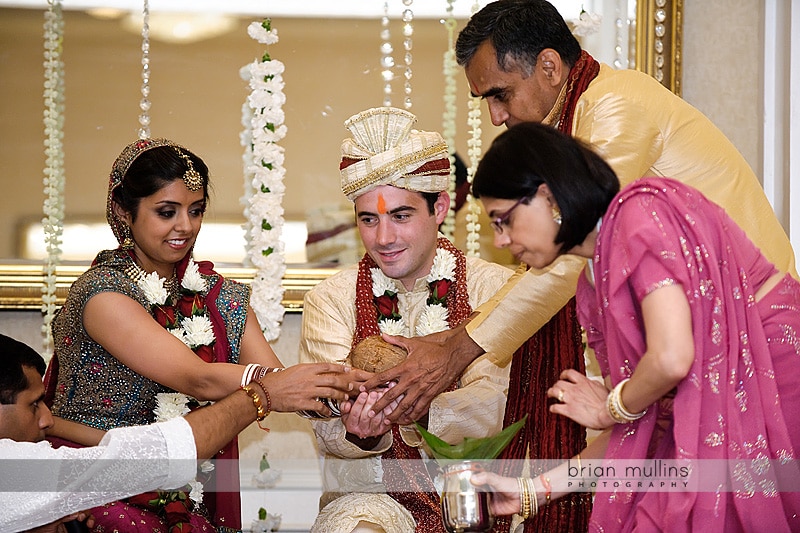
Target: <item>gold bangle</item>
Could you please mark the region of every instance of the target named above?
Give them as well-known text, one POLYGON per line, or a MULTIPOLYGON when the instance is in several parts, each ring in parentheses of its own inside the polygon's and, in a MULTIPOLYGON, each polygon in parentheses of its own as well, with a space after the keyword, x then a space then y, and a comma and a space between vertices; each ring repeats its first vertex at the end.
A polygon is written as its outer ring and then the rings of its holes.
POLYGON ((268 414, 264 409, 260 398, 257 392, 247 384, 241 388, 246 394, 250 396, 252 400, 257 412, 257 416, 256 421, 262 421, 268 414))
POLYGON ((629 423, 637 420, 646 415, 647 409, 639 413, 631 413, 627 410, 622 402, 621 395, 623 388, 630 378, 626 378, 617 384, 608 394, 606 404, 607 410, 609 415, 615 423, 629 423))
POLYGON ((525 480, 528 485, 529 491, 531 495, 532 501, 532 516, 537 516, 539 508, 538 503, 538 497, 536 493, 534 484, 532 478, 526 478, 525 480))
POLYGON ((520 516, 523 520, 527 520, 531 515, 531 498, 529 490, 524 478, 520 477, 517 479, 520 491, 520 516))

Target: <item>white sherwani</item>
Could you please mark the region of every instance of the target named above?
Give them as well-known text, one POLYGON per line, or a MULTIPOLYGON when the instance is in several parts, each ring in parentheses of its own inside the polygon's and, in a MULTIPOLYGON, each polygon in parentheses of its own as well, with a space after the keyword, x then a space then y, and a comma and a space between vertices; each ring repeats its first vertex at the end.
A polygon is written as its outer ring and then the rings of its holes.
MULTIPOLYGON (((312 420, 320 452, 325 458, 323 483, 326 493, 352 493, 333 502, 323 511, 313 531, 348 531, 361 520, 368 520, 395 531, 404 530, 399 524, 405 524, 413 530, 413 520, 407 511, 384 493, 380 455, 392 445, 392 434, 388 431, 373 450, 363 450, 345 439, 346 431, 340 419, 312 420)), ((464 371, 456 390, 439 395, 430 405, 428 430, 449 443, 458 443, 465 437, 483 437, 495 434, 502 429, 510 369, 510 363, 500 366, 492 362, 488 355, 479 358, 464 371)), ((300 362, 343 362, 349 353, 356 324, 355 301, 358 269, 355 265, 323 281, 306 294, 304 304, 300 351, 300 362)), ((471 307, 476 308, 494 294, 513 273, 510 269, 475 258, 467 258, 467 285, 471 307)), ((401 282, 395 282, 400 314, 413 331, 420 314, 424 310, 429 292, 424 278, 417 280, 412 291, 406 291, 401 282)), ((414 426, 400 428, 404 441, 411 446, 425 446, 414 426)), ((323 505, 335 495, 327 494, 323 496, 323 505)), ((510 362, 510 353, 499 357, 510 362)))

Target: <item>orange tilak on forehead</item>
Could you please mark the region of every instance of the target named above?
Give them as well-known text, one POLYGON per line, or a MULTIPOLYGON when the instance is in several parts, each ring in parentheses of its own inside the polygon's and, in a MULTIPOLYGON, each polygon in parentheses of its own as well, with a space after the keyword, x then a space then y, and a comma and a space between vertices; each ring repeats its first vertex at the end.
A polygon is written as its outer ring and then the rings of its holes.
POLYGON ((382 194, 380 192, 378 195, 377 208, 377 210, 379 214, 386 214, 386 203, 384 198, 382 194))

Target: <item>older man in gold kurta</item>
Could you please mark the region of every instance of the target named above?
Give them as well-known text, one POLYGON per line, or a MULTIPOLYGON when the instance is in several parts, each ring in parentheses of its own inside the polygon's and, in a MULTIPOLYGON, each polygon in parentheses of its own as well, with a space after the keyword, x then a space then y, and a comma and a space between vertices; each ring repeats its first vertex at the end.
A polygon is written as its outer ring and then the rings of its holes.
MULTIPOLYGON (((796 275, 793 247, 773 211, 756 176, 730 141, 699 111, 644 73, 601 65, 582 50, 557 10, 545 0, 496 0, 475 14, 459 35, 456 50, 457 60, 464 68, 472 94, 486 100, 491 120, 496 125, 533 121, 547 123, 587 143, 604 156, 619 177, 622 186, 645 175, 666 176, 689 184, 723 207, 778 269, 796 275)), ((385 398, 387 402, 402 393, 406 396, 391 418, 401 420, 414 418, 436 392, 439 384, 481 353, 509 354, 557 314, 575 293, 576 281, 585 261, 566 257, 543 272, 521 270, 488 302, 481 307, 476 317, 464 327, 426 339, 413 339, 404 345, 410 350, 407 362, 367 383, 373 385, 385 380, 397 380, 398 384, 385 398)), ((375 408, 383 408, 383 400, 375 408)))
MULTIPOLYGON (((411 130, 415 116, 395 108, 376 108, 357 114, 346 123, 354 137, 343 142, 342 179, 343 192, 354 201, 359 232, 367 253, 358 265, 344 270, 317 285, 305 297, 300 352, 300 361, 344 361, 359 342, 383 331, 408 336, 442 331, 468 317, 473 309, 488 299, 513 274, 510 269, 475 258, 467 258, 437 232, 449 208, 449 164, 446 145, 438 133, 411 130)), ((323 507, 312 532, 378 531, 407 531, 444 532, 435 484, 426 471, 424 442, 414 426, 384 425, 382 415, 370 417, 367 413, 380 393, 362 393, 352 404, 342 406, 342 418, 312 421, 321 453, 325 454, 323 507)), ((459 443, 466 437, 487 437, 502 430, 510 365, 498 365, 485 356, 477 359, 433 401, 420 421, 431 432, 450 443, 459 443)))

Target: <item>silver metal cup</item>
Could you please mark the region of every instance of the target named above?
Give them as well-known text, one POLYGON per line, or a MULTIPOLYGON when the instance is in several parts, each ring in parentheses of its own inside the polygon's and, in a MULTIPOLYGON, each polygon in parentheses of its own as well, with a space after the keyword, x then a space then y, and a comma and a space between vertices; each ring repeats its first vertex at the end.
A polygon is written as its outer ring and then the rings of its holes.
POLYGON ((483 532, 488 531, 494 525, 494 518, 489 508, 489 493, 471 484, 470 479, 473 472, 477 472, 483 469, 481 463, 474 461, 460 461, 447 464, 443 466, 444 485, 441 501, 443 519, 445 527, 449 533, 483 532))

